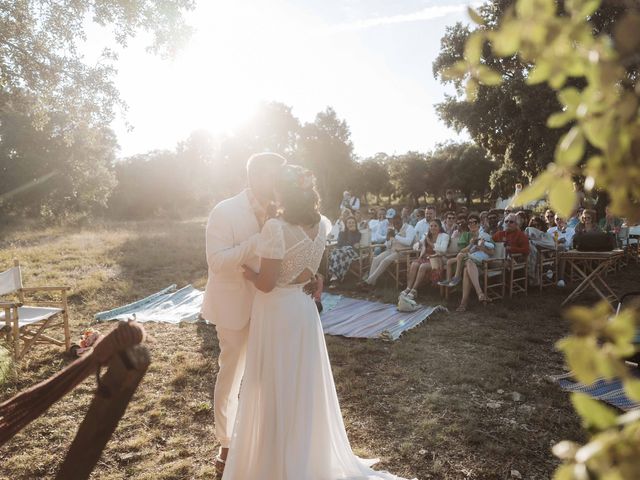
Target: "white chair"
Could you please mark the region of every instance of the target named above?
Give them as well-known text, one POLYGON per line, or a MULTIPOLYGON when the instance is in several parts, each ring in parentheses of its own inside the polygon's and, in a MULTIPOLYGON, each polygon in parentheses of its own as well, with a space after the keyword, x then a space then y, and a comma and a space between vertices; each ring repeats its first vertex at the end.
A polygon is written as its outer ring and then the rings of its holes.
POLYGON ((0 301, 0 325, 4 324, 4 328, 7 341, 12 347, 13 354, 16 361, 20 360, 33 347, 37 344, 52 344, 65 347, 66 352, 70 347, 70 337, 68 315, 67 292, 71 287, 61 286, 23 287, 19 262, 16 260, 13 267, 6 271, 0 273, 0 297, 13 296, 13 301, 0 301), (25 305, 25 294, 33 294, 39 292, 60 292, 60 301, 49 301, 29 302, 31 305, 25 305), (53 330, 62 330, 64 339, 56 338, 50 335, 53 330))

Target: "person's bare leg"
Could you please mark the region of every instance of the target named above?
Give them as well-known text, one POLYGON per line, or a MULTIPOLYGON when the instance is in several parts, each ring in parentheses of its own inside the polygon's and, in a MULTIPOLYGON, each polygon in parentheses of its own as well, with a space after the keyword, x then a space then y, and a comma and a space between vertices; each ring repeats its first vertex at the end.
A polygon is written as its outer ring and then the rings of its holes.
POLYGON ((480 301, 485 301, 485 296, 480 285, 479 278, 479 271, 477 265, 471 260, 467 260, 466 265, 466 269, 467 275, 473 286, 480 301))
POLYGON ((418 262, 414 261, 410 264, 410 269, 408 277, 407 287, 405 291, 406 292, 410 291, 412 289, 418 273, 419 267, 420 266, 418 262))
POLYGON ((422 282, 427 274, 431 269, 431 267, 430 263, 425 263, 421 265, 420 264, 418 271, 417 277, 413 287, 415 291, 422 282))
POLYGON ((457 264, 457 257, 455 257, 447 260, 446 265, 446 280, 449 281, 451 280, 452 268, 454 264, 457 264))
POLYGON ((463 274, 462 285, 462 296, 460 304, 457 310, 461 312, 466 310, 467 307, 472 286, 470 280, 469 280, 467 271, 465 270, 463 274))
POLYGON ((463 264, 464 255, 463 253, 459 253, 456 257, 456 268, 455 272, 454 277, 460 278, 462 274, 462 270, 463 264))

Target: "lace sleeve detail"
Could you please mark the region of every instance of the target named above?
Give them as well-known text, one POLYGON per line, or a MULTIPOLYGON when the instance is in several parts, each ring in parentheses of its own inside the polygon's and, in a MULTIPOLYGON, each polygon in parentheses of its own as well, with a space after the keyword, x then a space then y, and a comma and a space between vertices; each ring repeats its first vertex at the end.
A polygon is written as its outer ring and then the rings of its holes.
POLYGON ((282 260, 285 254, 285 245, 283 232, 281 222, 276 219, 270 219, 265 224, 261 232, 260 238, 256 250, 256 254, 263 258, 282 260))

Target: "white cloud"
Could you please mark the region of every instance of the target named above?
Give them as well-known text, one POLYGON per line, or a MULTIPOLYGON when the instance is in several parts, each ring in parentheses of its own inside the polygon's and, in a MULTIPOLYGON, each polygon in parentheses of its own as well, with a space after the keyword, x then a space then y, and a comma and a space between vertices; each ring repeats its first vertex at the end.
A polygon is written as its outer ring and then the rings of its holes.
POLYGON ((471 6, 475 7, 483 3, 476 1, 475 2, 463 3, 448 5, 433 6, 427 7, 412 13, 370 18, 342 24, 334 25, 328 28, 329 33, 333 33, 346 32, 367 29, 385 25, 397 24, 430 20, 443 17, 449 14, 462 12, 466 10, 467 6, 471 6))

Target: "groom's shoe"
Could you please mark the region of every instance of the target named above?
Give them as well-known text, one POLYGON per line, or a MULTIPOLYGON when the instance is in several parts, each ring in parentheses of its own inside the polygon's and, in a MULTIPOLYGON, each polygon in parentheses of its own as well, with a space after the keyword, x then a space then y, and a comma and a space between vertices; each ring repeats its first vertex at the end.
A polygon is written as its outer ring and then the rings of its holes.
POLYGON ((215 459, 215 465, 216 471, 219 477, 222 477, 225 467, 229 448, 223 448, 221 447, 219 452, 215 459))

